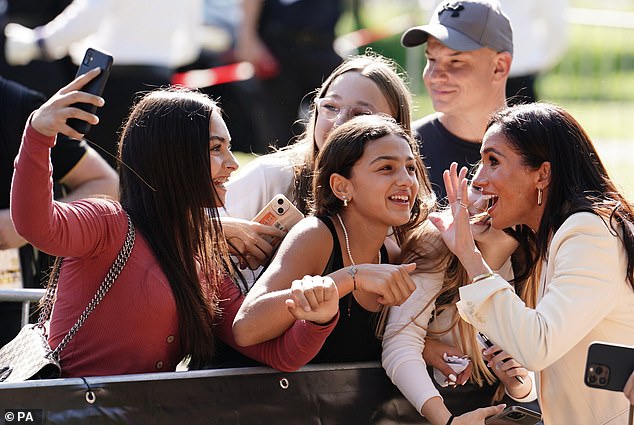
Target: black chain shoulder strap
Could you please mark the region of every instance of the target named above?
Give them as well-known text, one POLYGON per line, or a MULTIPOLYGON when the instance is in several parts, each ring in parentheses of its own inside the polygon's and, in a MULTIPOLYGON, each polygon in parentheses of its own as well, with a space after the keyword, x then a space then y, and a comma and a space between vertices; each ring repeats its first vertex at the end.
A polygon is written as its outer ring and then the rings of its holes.
MULTIPOLYGON (((68 344, 88 317, 102 300, 113 284, 126 264, 134 245, 135 237, 135 229, 130 217, 126 212, 128 223, 126 239, 122 247, 94 296, 79 318, 60 343, 55 349, 52 354, 58 360, 61 352, 68 344)), ((51 314, 58 282, 61 261, 56 261, 55 266, 52 272, 52 277, 47 289, 43 303, 43 307, 38 320, 37 326, 43 329, 46 321, 49 320, 51 314)))

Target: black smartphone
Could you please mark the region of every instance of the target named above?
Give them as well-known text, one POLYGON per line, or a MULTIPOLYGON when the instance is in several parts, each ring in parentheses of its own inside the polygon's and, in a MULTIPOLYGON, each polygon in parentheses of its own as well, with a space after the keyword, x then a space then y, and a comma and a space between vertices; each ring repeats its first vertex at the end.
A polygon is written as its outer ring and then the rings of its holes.
MULTIPOLYGON (((477 332, 476 336, 477 340, 481 345, 484 349, 486 349, 493 346, 494 344, 486 335, 481 332, 477 332)), ((515 378, 520 384, 524 384, 524 382, 523 378, 519 376, 515 376, 515 378)), ((495 353, 495 354, 499 353, 499 351, 495 353)))
MULTIPOLYGON (((101 68, 101 73, 83 87, 81 91, 101 96, 105 87, 111 68, 114 59, 111 55, 104 53, 92 48, 88 48, 77 72, 76 77, 82 75, 95 68, 101 68)), ((89 123, 79 119, 71 118, 66 121, 68 125, 80 133, 87 134, 92 126, 89 123)), ((77 107, 90 113, 95 114, 97 110, 97 106, 91 104, 81 103, 72 104, 73 107, 77 107)))
POLYGON ((602 342, 592 342, 588 349, 584 380, 585 384, 590 387, 614 391, 622 392, 627 381, 634 370, 634 347, 617 344, 602 342))
POLYGON ((490 417, 485 420, 485 425, 536 425, 541 419, 541 413, 519 406, 508 406, 500 413, 490 417))

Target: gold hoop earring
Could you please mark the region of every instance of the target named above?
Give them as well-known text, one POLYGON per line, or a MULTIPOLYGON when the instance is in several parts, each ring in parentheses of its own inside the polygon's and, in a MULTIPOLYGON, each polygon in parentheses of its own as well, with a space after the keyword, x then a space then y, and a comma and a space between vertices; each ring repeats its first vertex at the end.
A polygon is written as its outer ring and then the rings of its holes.
POLYGON ((543 201, 543 191, 541 188, 537 188, 538 192, 537 193, 537 205, 540 206, 542 205, 543 201))

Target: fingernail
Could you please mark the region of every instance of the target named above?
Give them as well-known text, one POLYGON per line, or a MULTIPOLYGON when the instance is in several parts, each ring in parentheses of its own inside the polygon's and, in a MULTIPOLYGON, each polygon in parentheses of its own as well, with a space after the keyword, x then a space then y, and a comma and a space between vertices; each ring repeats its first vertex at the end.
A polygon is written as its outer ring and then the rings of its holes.
POLYGON ((455 383, 457 379, 456 375, 452 374, 450 374, 449 376, 448 374, 448 379, 453 382, 455 383))
POLYGON ((311 310, 312 309, 308 306, 304 307, 304 309, 306 312, 310 312, 311 310))

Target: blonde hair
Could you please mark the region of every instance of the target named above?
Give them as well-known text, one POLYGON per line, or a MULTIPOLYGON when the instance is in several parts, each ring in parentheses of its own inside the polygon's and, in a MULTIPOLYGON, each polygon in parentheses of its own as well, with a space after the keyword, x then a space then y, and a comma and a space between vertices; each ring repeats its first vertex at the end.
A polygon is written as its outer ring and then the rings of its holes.
MULTIPOLYGON (((439 232, 428 219, 427 220, 409 233, 402 247, 400 262, 405 263, 416 263, 416 273, 443 273, 443 284, 441 288, 420 310, 410 321, 383 338, 389 338, 401 332, 411 324, 422 327, 414 321, 434 303, 434 308, 430 322, 441 314, 450 314, 450 324, 446 329, 432 330, 426 327, 427 337, 435 339, 450 332, 455 345, 471 359, 473 367, 470 379, 478 386, 491 385, 498 381, 496 376, 490 371, 486 365, 476 338, 477 330, 470 324, 461 319, 455 305, 458 299, 458 289, 468 283, 468 275, 456 256, 452 254, 445 244, 439 232)), ((500 399, 504 392, 502 386, 502 393, 499 389, 494 396, 494 400, 500 399)))

